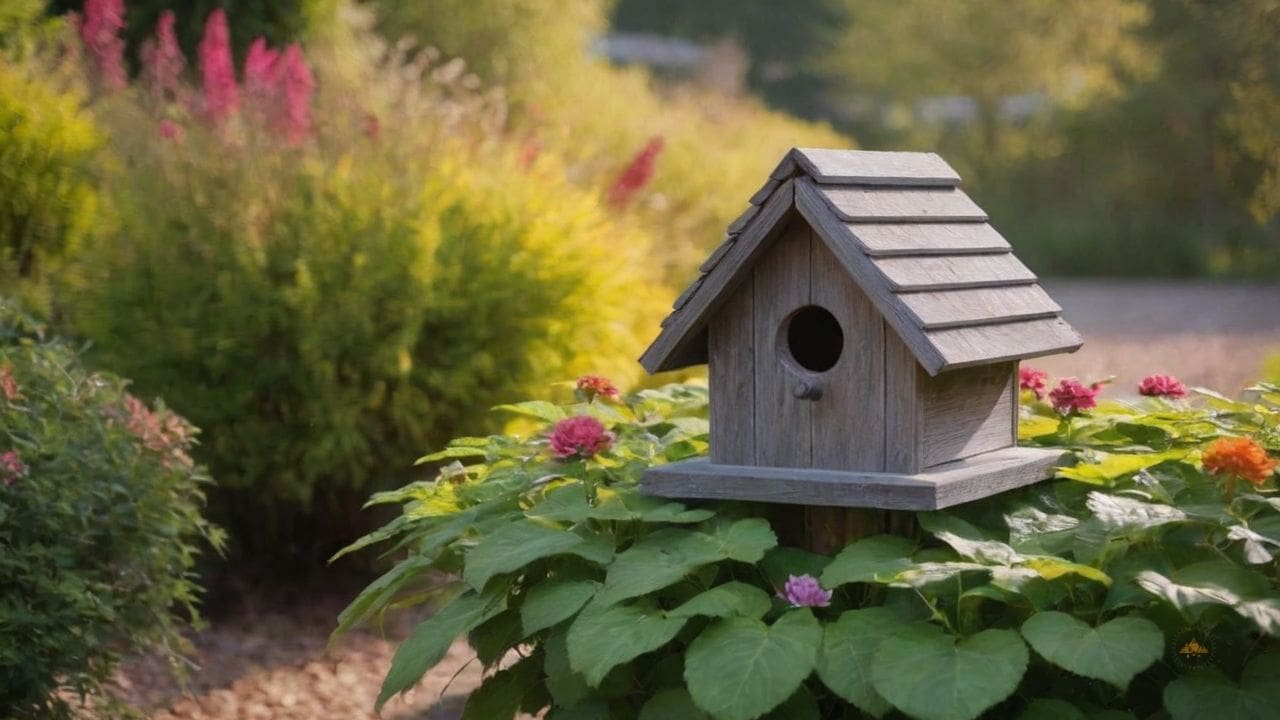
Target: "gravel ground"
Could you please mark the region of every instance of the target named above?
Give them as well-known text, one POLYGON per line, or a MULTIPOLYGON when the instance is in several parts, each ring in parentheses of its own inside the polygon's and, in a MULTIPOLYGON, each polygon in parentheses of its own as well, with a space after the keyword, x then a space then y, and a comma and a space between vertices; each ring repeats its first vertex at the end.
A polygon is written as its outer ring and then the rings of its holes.
MULTIPOLYGON (((417 618, 403 618, 383 636, 369 631, 355 632, 328 648, 327 640, 336 616, 351 595, 334 595, 271 611, 247 611, 218 621, 194 638, 198 667, 184 693, 154 660, 140 659, 128 663, 120 675, 122 691, 157 720, 200 719, 361 720, 374 717, 372 705, 397 644, 417 618)), ((1234 394, 1258 378, 1266 356, 1280 352, 1280 287, 1161 282, 1123 284, 1083 281, 1045 281, 1046 289, 1063 306, 1065 317, 1085 336, 1085 346, 1075 354, 1031 361, 1057 376, 1073 375, 1090 380, 1115 374, 1114 394, 1132 394, 1140 377, 1153 372, 1172 373, 1191 385, 1203 385, 1234 394)), ((466 695, 481 680, 480 669, 466 645, 458 642, 415 690, 389 704, 381 717, 392 719, 454 720, 466 695)))

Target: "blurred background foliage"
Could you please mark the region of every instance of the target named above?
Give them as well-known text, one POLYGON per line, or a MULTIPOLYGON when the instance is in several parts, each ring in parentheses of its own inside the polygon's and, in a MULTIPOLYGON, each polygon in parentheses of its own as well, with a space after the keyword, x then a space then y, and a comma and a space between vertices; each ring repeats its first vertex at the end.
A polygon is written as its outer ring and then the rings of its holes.
POLYGON ((1280 5, 1271 0, 1083 0, 1079 3, 886 0, 735 1, 365 0, 129 0, 120 21, 129 86, 104 84, 68 13, 99 12, 113 0, 9 0, 0 10, 0 292, 21 296, 58 330, 86 340, 88 360, 135 380, 134 392, 165 401, 204 430, 198 453, 218 482, 210 510, 230 530, 232 559, 253 558, 271 570, 309 570, 374 522, 357 511, 371 490, 404 483, 417 452, 454 435, 487 431, 484 409, 586 371, 610 374, 623 385, 642 381, 635 361, 673 298, 786 149, 792 145, 937 150, 961 171, 968 190, 1040 275, 1274 277, 1280 265, 1276 215, 1280 210, 1280 5), (300 42, 308 75, 292 77, 306 120, 302 141, 285 141, 268 118, 276 96, 254 88, 243 67, 258 37, 277 50, 300 42), (198 48, 211 10, 225 9, 241 107, 232 118, 212 119, 203 100, 198 48), (141 51, 168 9, 185 65, 181 86, 155 93, 141 51))

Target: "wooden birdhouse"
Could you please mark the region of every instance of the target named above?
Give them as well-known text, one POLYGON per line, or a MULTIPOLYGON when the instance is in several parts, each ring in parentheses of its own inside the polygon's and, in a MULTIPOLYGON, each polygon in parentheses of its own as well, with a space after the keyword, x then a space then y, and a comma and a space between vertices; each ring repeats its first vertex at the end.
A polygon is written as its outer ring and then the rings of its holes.
POLYGON ((1017 447, 1019 359, 1077 350, 1082 341, 980 208, 958 187, 959 175, 935 153, 793 149, 728 229, 728 237, 701 267, 701 276, 682 294, 640 363, 652 374, 707 362, 710 386, 711 457, 652 468, 642 481, 646 492, 668 497, 736 499, 811 505, 913 510, 937 509, 1043 480, 1062 454, 1054 450, 1017 447))

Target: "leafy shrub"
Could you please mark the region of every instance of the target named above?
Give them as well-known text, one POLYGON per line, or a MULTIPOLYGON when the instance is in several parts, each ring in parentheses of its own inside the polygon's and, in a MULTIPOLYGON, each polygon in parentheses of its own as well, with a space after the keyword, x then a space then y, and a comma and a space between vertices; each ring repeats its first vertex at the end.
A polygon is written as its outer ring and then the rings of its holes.
POLYGON ((187 456, 195 429, 160 404, 152 409, 126 392, 124 382, 114 376, 87 371, 70 345, 51 337, 7 301, 0 301, 0 588, 0 704, 6 718, 69 717, 68 694, 97 696, 122 654, 158 647, 176 659, 183 624, 194 617, 199 590, 192 576, 193 562, 206 545, 220 546, 221 534, 201 517, 206 473, 187 456))
MULTIPOLYGON (((394 608, 438 598, 442 605, 399 647, 378 699, 379 706, 417 682, 458 636, 466 636, 489 673, 464 710, 464 718, 498 719, 551 707, 548 717, 749 719, 885 716, 895 711, 920 719, 1031 718, 1270 717, 1279 687, 1275 638, 1280 635, 1276 550, 1280 547, 1280 508, 1271 453, 1280 450, 1280 385, 1259 384, 1247 402, 1200 390, 1201 404, 1155 397, 1136 404, 1105 402, 1087 412, 1096 390, 1076 383, 1066 417, 1028 395, 1020 432, 1025 443, 1070 449, 1075 457, 1050 482, 944 511, 917 514, 917 535, 861 538, 832 558, 781 545, 757 506, 735 503, 683 504, 641 495, 635 484, 646 467, 706 452, 706 390, 678 385, 640 392, 619 403, 597 396, 564 407, 539 401, 501 407, 546 425, 528 439, 503 435, 459 438, 423 461, 447 462, 436 480, 377 495, 372 502, 402 504, 402 516, 343 552, 387 541, 400 563, 366 589, 340 616, 338 633, 394 608)), ((1143 391, 1181 393, 1181 385, 1165 377, 1143 391)))

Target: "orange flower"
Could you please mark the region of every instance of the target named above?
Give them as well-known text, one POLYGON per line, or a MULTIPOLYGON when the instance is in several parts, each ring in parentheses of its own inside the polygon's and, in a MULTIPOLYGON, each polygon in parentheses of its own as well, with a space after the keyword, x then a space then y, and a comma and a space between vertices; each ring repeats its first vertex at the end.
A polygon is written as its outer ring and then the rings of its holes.
POLYGON ((1269 458, 1264 448, 1251 438, 1221 438, 1212 442, 1203 452, 1202 456, 1204 468, 1213 474, 1225 474, 1241 478, 1255 485, 1261 485, 1271 476, 1280 461, 1269 458))

